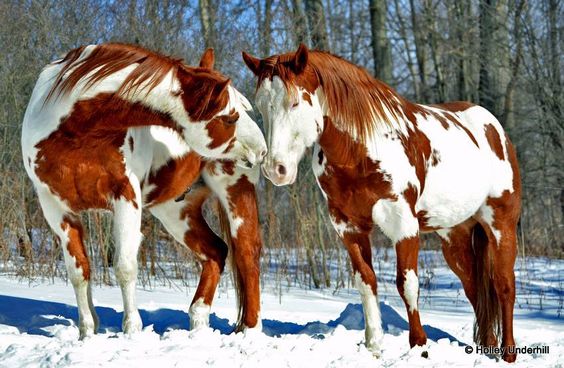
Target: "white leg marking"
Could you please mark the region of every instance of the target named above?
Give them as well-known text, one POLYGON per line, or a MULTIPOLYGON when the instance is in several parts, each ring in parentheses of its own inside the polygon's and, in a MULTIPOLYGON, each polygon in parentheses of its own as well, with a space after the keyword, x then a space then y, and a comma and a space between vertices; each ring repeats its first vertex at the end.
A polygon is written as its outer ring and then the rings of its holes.
POLYGON ((409 312, 412 313, 418 309, 418 297, 419 289, 418 278, 414 270, 409 269, 405 271, 404 275, 405 279, 404 284, 404 296, 407 303, 409 307, 409 312))
POLYGON ((69 279, 73 286, 77 302, 77 306, 79 317, 79 328, 80 340, 95 333, 98 318, 92 305, 91 294, 89 291, 89 282, 84 279, 82 268, 76 266, 76 258, 71 255, 68 248, 69 239, 68 234, 68 228, 64 229, 62 227, 64 215, 71 212, 64 204, 50 193, 38 188, 37 193, 45 217, 52 230, 59 236, 69 279))
POLYGON ((364 283, 359 273, 354 273, 355 280, 355 284, 361 296, 365 320, 365 336, 366 342, 365 342, 367 349, 375 355, 379 356, 381 348, 381 344, 383 339, 383 333, 380 310, 377 297, 370 286, 364 283))
POLYGON ((190 323, 190 330, 197 330, 203 328, 209 327, 209 317, 211 306, 205 303, 203 297, 198 299, 191 305, 189 309, 190 323))
MULTIPOLYGON (((114 233, 116 248, 116 252, 114 266, 117 280, 121 287, 124 306, 123 331, 127 334, 133 333, 141 330, 142 326, 142 322, 135 303, 135 291, 137 275, 137 255, 142 236, 140 231, 141 225, 141 202, 138 189, 136 190, 138 207, 136 209, 133 203, 121 198, 114 202, 114 233)), ((132 184, 135 189, 137 184, 132 181, 132 184)))

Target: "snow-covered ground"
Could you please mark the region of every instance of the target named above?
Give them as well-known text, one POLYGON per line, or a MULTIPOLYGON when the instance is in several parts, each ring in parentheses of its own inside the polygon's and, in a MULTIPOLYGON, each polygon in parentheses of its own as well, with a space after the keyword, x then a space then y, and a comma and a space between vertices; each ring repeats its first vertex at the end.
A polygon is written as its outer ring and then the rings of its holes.
MULTIPOLYGON (((466 354, 466 344, 472 345, 473 314, 457 279, 434 252, 423 252, 422 257, 431 257, 433 267, 420 269, 420 281, 423 286, 420 298, 421 318, 429 337, 428 358, 421 358, 421 349, 409 349, 405 310, 395 288, 394 257, 388 262, 377 262, 381 308, 385 334, 382 357, 376 360, 363 346, 363 317, 358 294, 354 289, 324 290, 307 290, 294 286, 282 286, 266 277, 263 285, 262 302, 263 333, 231 334, 235 317, 235 296, 225 275, 212 308, 211 329, 188 332, 188 305, 195 288, 157 286, 150 289, 138 289, 138 304, 145 327, 142 333, 126 338, 120 331, 122 302, 118 287, 95 287, 94 300, 101 322, 101 332, 85 341, 78 341, 77 314, 72 287, 62 281, 35 283, 20 281, 8 276, 0 276, 0 367, 34 366, 113 367, 202 367, 358 367, 379 366, 471 367, 502 367, 511 365, 474 353, 466 354)), ((549 345, 549 354, 520 354, 514 367, 564 367, 564 328, 563 304, 564 261, 530 259, 525 263, 517 263, 518 295, 515 311, 515 337, 519 346, 549 345)))

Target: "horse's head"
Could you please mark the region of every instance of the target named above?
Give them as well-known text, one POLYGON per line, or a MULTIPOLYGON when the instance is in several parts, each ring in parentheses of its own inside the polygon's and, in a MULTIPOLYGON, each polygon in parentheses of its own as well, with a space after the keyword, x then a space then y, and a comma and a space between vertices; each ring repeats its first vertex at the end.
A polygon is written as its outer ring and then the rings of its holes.
POLYGON ((195 68, 184 66, 178 69, 177 76, 179 83, 179 89, 174 93, 181 101, 189 119, 182 126, 185 132, 184 136, 188 144, 199 154, 207 158, 233 160, 240 166, 250 168, 261 162, 268 151, 262 133, 257 125, 246 112, 252 109, 248 100, 232 86, 229 79, 213 69, 214 59, 213 49, 209 49, 203 54, 199 67, 195 68))
POLYGON ((246 64, 258 78, 256 97, 256 104, 263 117, 266 126, 269 152, 263 166, 263 173, 276 185, 285 185, 293 183, 297 177, 298 164, 304 154, 306 149, 314 144, 323 130, 323 112, 318 97, 320 92, 319 81, 314 69, 308 63, 308 49, 303 44, 293 53, 272 56, 261 60, 243 52, 243 58, 246 64))

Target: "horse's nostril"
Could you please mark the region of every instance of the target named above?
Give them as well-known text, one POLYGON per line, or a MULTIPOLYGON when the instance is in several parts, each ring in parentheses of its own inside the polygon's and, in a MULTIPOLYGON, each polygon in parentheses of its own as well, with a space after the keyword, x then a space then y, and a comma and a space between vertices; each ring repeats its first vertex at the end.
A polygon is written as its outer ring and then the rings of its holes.
POLYGON ((266 156, 267 152, 266 148, 265 150, 261 151, 260 156, 262 158, 264 158, 266 156))
POLYGON ((284 165, 280 164, 278 164, 276 169, 278 174, 282 176, 286 174, 286 169, 284 165))

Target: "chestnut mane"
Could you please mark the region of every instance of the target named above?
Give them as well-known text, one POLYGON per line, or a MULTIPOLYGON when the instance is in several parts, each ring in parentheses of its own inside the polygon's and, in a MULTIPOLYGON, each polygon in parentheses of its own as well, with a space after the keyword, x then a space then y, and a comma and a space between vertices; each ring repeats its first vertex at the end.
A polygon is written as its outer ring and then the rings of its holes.
POLYGON ((259 76, 257 87, 264 79, 279 76, 283 82, 289 94, 295 93, 294 85, 302 86, 311 93, 318 86, 322 86, 329 114, 336 128, 351 135, 361 142, 365 142, 381 124, 391 125, 395 119, 406 114, 406 107, 416 108, 416 105, 410 103, 384 83, 374 78, 363 68, 355 65, 339 57, 326 52, 316 50, 309 51, 306 68, 300 74, 295 74, 291 67, 294 53, 272 56, 261 61, 261 72, 259 76))
POLYGON ((133 64, 138 64, 136 68, 127 76, 116 93, 119 95, 137 91, 148 80, 148 85, 144 87, 147 94, 158 85, 171 70, 175 75, 179 67, 185 67, 181 59, 174 59, 145 49, 137 46, 117 43, 107 43, 95 47, 88 56, 77 62, 84 50, 84 46, 71 50, 63 59, 56 62, 57 64, 66 63, 57 76, 56 80, 45 101, 47 102, 56 95, 58 97, 69 93, 78 83, 81 79, 87 76, 85 87, 87 89, 112 74, 133 64), (68 71, 71 72, 65 77, 68 71))

